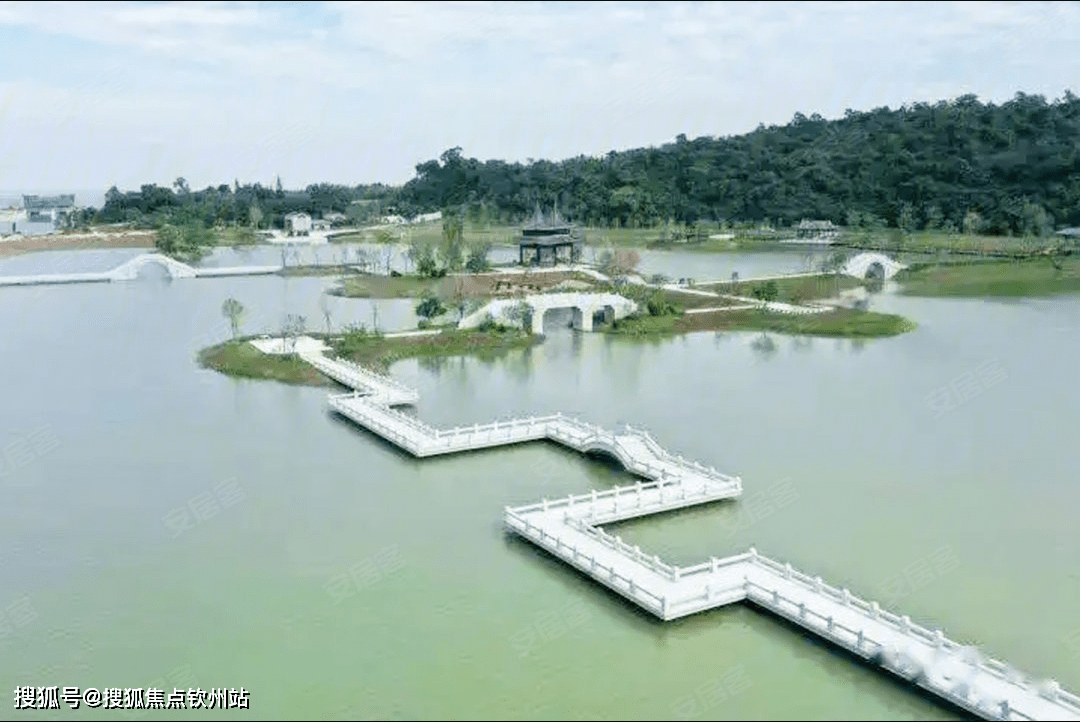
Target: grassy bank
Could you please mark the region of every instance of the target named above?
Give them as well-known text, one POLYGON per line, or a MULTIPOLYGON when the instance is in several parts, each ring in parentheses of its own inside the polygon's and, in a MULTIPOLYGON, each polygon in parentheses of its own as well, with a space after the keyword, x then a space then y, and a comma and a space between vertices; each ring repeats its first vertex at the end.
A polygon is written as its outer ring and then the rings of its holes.
POLYGON ((291 277, 311 277, 360 275, 353 265, 304 265, 303 266, 287 267, 280 271, 280 275, 291 277))
POLYGON ((818 314, 795 315, 760 311, 755 309, 661 316, 644 316, 625 319, 605 327, 604 331, 616 335, 634 337, 658 336, 701 331, 769 331, 788 334, 835 337, 866 338, 895 336, 915 329, 915 323, 901 316, 844 308, 818 314))
POLYGON ((788 278, 777 278, 770 281, 758 281, 732 282, 699 285, 695 287, 704 290, 741 296, 752 297, 755 287, 771 283, 775 284, 778 294, 775 300, 796 305, 804 302, 836 297, 840 292, 861 286, 865 282, 849 276, 837 274, 818 274, 820 275, 788 278))
POLYGON ((248 342, 254 337, 246 337, 218 344, 198 351, 197 360, 200 366, 218 371, 227 375, 240 378, 276 380, 287 383, 319 386, 324 385, 333 385, 331 381, 318 372, 309 364, 294 356, 264 354, 248 342))
MULTIPOLYGON (((453 356, 473 355, 482 358, 495 358, 513 349, 522 348, 539 342, 542 338, 518 329, 494 327, 486 330, 445 330, 438 334, 404 337, 388 337, 374 334, 352 333, 327 337, 320 334, 306 334, 324 338, 332 350, 331 355, 346 359, 380 371, 387 371, 394 362, 410 357, 453 356)), ((197 356, 199 365, 238 378, 263 379, 303 385, 334 385, 331 381, 294 355, 264 354, 248 342, 254 337, 244 337, 202 349, 197 356)))
POLYGON ((394 362, 407 358, 421 357, 472 356, 483 358, 495 358, 511 350, 522 348, 541 342, 542 338, 517 328, 494 327, 488 330, 474 329, 463 330, 449 329, 431 335, 388 338, 370 335, 350 335, 329 340, 334 355, 385 372, 394 362))
POLYGON ((423 277, 415 275, 381 276, 363 274, 345 278, 342 285, 329 291, 335 295, 358 298, 402 298, 419 297, 428 292, 446 295, 459 293, 469 298, 481 300, 510 296, 520 293, 534 293, 555 290, 562 284, 569 282, 576 287, 591 288, 595 286, 595 281, 587 275, 574 272, 553 271, 514 274, 498 273, 456 275, 437 278, 423 277))
POLYGON ((915 296, 996 297, 1040 296, 1080 292, 1080 256, 1073 255, 1065 258, 1053 259, 1044 257, 1032 259, 922 265, 901 271, 892 279, 901 284, 902 293, 915 296))

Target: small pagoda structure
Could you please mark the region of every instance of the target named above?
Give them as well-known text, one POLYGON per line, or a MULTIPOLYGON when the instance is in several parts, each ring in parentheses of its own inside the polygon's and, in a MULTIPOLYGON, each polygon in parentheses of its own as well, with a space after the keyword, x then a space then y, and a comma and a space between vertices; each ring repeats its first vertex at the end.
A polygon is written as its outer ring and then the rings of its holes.
POLYGON ((560 217, 556 207, 548 217, 542 213, 538 206, 532 220, 524 226, 519 244, 519 258, 521 265, 556 265, 561 262, 572 263, 580 259, 584 243, 584 238, 580 231, 571 224, 560 217))

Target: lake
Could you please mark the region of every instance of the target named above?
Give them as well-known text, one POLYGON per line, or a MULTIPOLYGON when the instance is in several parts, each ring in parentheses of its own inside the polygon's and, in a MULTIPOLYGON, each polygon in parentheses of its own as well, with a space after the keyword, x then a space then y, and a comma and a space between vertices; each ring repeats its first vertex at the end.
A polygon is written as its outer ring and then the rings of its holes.
MULTIPOLYGON (((0 681, 7 686, 247 688, 252 710, 229 714, 274 719, 444 718, 761 718, 940 719, 953 713, 760 612, 738 605, 663 624, 502 529, 502 508, 630 482, 620 470, 543 442, 419 462, 326 411, 326 390, 232 379, 196 366, 197 349, 229 337, 221 301, 234 296, 250 310, 244 331, 275 330, 288 312, 323 327, 322 295, 332 278, 251 277, 170 281, 150 271, 137 282, 0 289, 0 327, 4 328, 0 403, 0 681)), ((743 498, 617 525, 623 539, 678 565, 743 551, 749 546, 891 608, 1036 676, 1054 676, 1066 689, 1080 690, 1080 551, 1076 359, 1080 357, 1080 298, 999 302, 908 298, 886 293, 872 297, 871 309, 908 315, 920 328, 901 337, 864 342, 713 332, 645 342, 568 331, 553 313, 544 344, 490 361, 462 358, 399 361, 391 372, 421 392, 418 415, 436 425, 468 424, 514 415, 564 411, 607 426, 632 422, 674 452, 744 478, 743 498)), ((703 254, 643 251, 643 271, 703 279, 804 270, 803 254, 703 254)), ((108 269, 138 252, 118 250, 21 255, 0 261, 0 274, 108 269)), ((415 324, 411 301, 328 298, 332 328, 352 321, 394 330, 415 324)), ((105 711, 64 710, 23 714, 27 719, 99 718, 105 711)), ((154 711, 147 718, 190 717, 191 711, 154 711)), ((258 248, 241 263, 271 263, 258 248)))

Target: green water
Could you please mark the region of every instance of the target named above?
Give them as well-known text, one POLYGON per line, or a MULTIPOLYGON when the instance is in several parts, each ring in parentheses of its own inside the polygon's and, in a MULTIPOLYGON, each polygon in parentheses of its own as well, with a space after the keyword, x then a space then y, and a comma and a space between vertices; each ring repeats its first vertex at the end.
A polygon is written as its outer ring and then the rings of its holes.
MULTIPOLYGON (((223 335, 220 302, 233 295, 253 311, 249 329, 267 328, 288 311, 320 324, 319 295, 333 280, 272 277, 0 289, 0 450, 40 449, 9 463, 0 479, 0 606, 11 626, 0 640, 0 684, 143 688, 155 684, 247 688, 252 708, 226 714, 275 719, 436 718, 755 718, 940 719, 953 713, 763 614, 740 605, 662 625, 501 528, 502 507, 628 482, 622 472, 543 443, 419 462, 325 411, 325 390, 230 379, 195 366, 194 352, 223 335), (179 508, 212 502, 216 492, 231 504, 205 509, 206 518, 177 533, 164 520, 179 508)), ((750 546, 891 607, 1036 676, 1054 676, 1066 689, 1080 690, 1079 620, 1080 564, 1076 359, 1080 356, 1080 300, 1074 297, 1006 303, 884 297, 874 298, 873 309, 903 313, 921 324, 914 334, 865 343, 772 336, 771 352, 756 334, 697 334, 648 344, 554 330, 543 345, 490 362, 468 359, 398 363, 393 374, 422 392, 417 414, 436 425, 465 424, 525 413, 575 412, 604 425, 632 422, 674 451, 744 478, 743 499, 618 525, 623 538, 673 563, 692 564, 750 546), (953 382, 969 397, 940 415, 927 406, 926 397, 953 382)), ((113 710, 16 711, 7 702, 0 719, 108 718, 113 710)), ((334 323, 371 320, 370 301, 334 298, 334 323)), ((413 322, 408 301, 379 302, 379 321, 389 328, 413 322)), ((172 719, 214 712, 150 711, 145 719, 172 719)))

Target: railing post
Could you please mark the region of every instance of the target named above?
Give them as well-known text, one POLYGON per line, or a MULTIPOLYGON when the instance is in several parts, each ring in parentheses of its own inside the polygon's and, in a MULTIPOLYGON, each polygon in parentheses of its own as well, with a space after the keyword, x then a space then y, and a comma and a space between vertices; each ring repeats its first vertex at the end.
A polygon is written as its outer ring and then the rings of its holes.
POLYGON ((871 603, 871 617, 875 619, 879 618, 880 612, 880 606, 876 601, 871 603))
POLYGON ((705 584, 704 598, 707 604, 711 599, 711 584, 705 584))
POLYGON ((548 511, 548 501, 545 496, 542 500, 542 508, 544 512, 548 511))
POLYGON ((942 631, 939 629, 934 631, 934 640, 935 648, 939 649, 943 648, 944 644, 944 636, 942 631))
POLYGON ((628 581, 629 587, 629 591, 631 595, 635 595, 635 586, 634 582, 632 578, 629 578, 628 581))
POLYGON ((804 619, 806 609, 804 602, 800 602, 798 606, 798 615, 800 619, 804 619))
POLYGON ((827 631, 831 633, 834 627, 834 621, 833 616, 830 615, 827 619, 827 631))
POLYGON ((674 577, 675 581, 680 581, 681 577, 681 568, 679 567, 675 567, 674 570, 674 577))
POLYGON ((910 634, 910 626, 911 622, 910 618, 906 615, 901 617, 901 629, 904 634, 910 634))
POLYGON ((1007 720, 1011 719, 1011 712, 1009 703, 1007 699, 1000 702, 1000 718, 1003 720, 1007 720))
POLYGON ((667 619, 669 612, 669 601, 667 595, 665 594, 662 600, 662 606, 663 618, 667 619))
POLYGON ((857 650, 861 651, 864 641, 864 630, 860 629, 857 636, 856 646, 857 650))
POLYGON ((792 571, 793 573, 792 567, 790 563, 785 563, 784 571, 784 575, 785 579, 792 579, 792 571))
POLYGON ((814 578, 814 588, 816 592, 820 594, 822 591, 822 579, 819 575, 814 578))
POLYGON ((850 606, 851 600, 851 596, 850 592, 846 587, 842 591, 842 601, 845 606, 850 606))
POLYGON ((597 493, 595 489, 591 490, 591 500, 592 504, 595 504, 597 500, 597 493))

